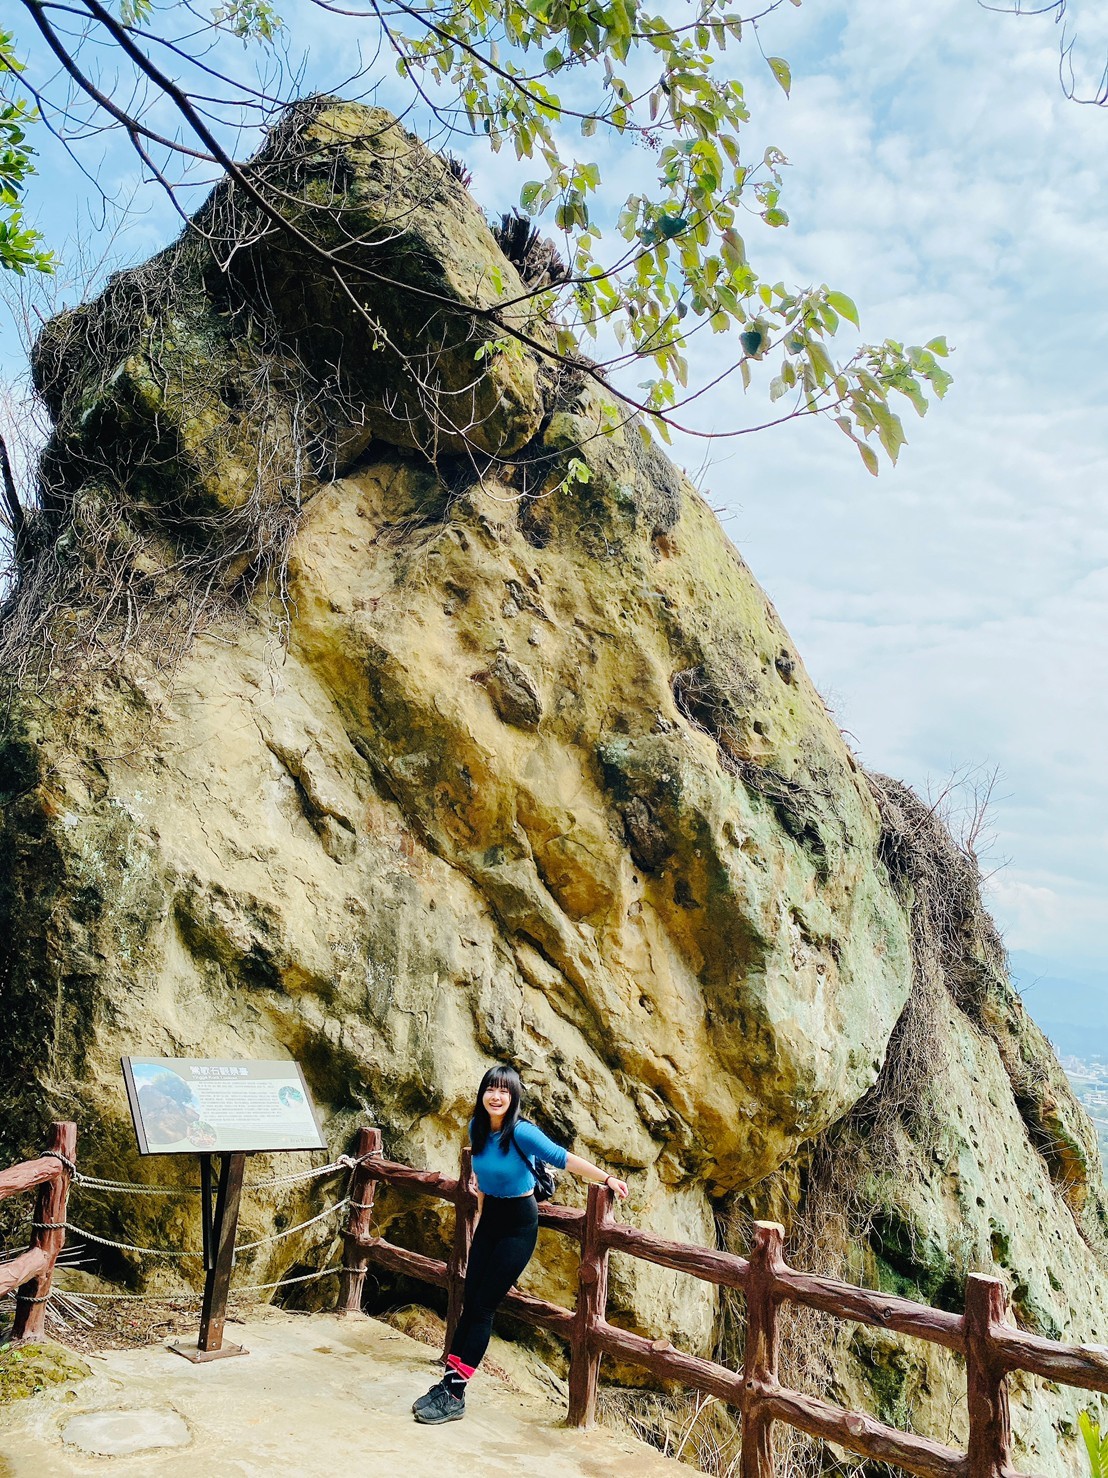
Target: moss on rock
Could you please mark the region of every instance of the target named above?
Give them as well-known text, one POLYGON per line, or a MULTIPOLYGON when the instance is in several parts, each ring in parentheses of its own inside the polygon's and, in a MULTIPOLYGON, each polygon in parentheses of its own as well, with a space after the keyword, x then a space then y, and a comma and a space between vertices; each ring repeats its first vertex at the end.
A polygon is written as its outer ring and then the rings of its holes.
POLYGON ((36 1395, 52 1386, 75 1383, 91 1375, 91 1367, 64 1348, 51 1342, 18 1344, 0 1344, 0 1406, 36 1395))

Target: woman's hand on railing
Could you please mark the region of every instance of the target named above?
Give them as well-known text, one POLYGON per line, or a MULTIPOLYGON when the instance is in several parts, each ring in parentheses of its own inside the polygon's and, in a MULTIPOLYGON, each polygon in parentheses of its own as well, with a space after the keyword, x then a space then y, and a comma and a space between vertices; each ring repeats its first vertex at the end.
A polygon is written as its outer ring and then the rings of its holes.
POLYGON ((628 1195, 628 1187, 626 1183, 614 1175, 604 1172, 601 1168, 579 1156, 569 1153, 566 1158, 566 1170, 573 1174, 582 1178, 591 1183, 607 1185, 620 1200, 626 1200, 628 1195))

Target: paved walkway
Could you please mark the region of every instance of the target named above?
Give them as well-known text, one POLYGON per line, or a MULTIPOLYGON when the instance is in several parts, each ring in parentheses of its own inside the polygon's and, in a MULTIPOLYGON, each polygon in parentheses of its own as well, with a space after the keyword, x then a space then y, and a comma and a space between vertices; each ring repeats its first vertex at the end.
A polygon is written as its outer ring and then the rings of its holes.
POLYGON ((419 1427, 410 1416, 410 1402, 437 1378, 430 1348, 373 1319, 270 1313, 258 1321, 228 1326, 228 1337, 247 1346, 250 1355, 196 1366, 160 1346, 92 1356, 93 1376, 0 1408, 0 1478, 78 1478, 108 1474, 120 1478, 347 1478, 518 1478, 521 1473, 550 1478, 672 1478, 694 1471, 660 1456, 654 1449, 601 1427, 584 1433, 565 1429, 563 1401, 543 1395, 539 1381, 524 1377, 525 1392, 480 1373, 475 1379, 465 1420, 437 1428, 419 1427))

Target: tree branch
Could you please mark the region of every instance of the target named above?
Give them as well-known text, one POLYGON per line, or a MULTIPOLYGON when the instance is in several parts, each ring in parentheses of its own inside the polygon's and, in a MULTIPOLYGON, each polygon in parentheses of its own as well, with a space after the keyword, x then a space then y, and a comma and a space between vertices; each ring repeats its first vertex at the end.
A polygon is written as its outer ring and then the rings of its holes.
POLYGON ((26 513, 19 499, 12 470, 5 438, 0 434, 0 478, 2 482, 4 502, 7 512, 6 520, 11 530, 17 555, 18 556, 24 543, 26 532, 26 513))

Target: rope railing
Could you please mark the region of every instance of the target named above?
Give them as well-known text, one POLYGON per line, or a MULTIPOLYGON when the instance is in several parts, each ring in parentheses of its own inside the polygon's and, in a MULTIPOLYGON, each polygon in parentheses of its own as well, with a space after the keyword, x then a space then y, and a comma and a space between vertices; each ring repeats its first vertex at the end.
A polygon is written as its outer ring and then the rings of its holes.
MULTIPOLYGON (((167 1195, 200 1194, 200 1185, 163 1185, 144 1182, 117 1180, 85 1175, 74 1168, 71 1177, 74 1188, 116 1194, 153 1195, 167 1195)), ((342 1155, 329 1164, 274 1176, 259 1180, 244 1182, 242 1192, 256 1191, 316 1179, 353 1168, 353 1157, 342 1155)))
MULTIPOLYGON (((114 1250, 126 1251, 145 1256, 155 1256, 179 1259, 196 1258, 203 1256, 202 1250, 193 1248, 158 1248, 136 1245, 126 1241, 107 1238, 69 1220, 55 1225, 54 1229, 63 1229, 97 1245, 114 1250)), ((235 1255, 278 1242, 340 1213, 351 1203, 345 1197, 304 1221, 251 1241, 235 1243, 235 1255)), ((41 1228, 44 1224, 33 1221, 29 1224, 34 1228, 41 1228)))
MULTIPOLYGON (((73 1190, 105 1194, 174 1196, 200 1193, 200 1186, 160 1184, 90 1176, 79 1171, 75 1162, 76 1126, 56 1123, 51 1144, 36 1160, 22 1162, 0 1173, 0 1199, 40 1186, 36 1210, 26 1223, 32 1237, 28 1251, 0 1263, 0 1298, 15 1298, 17 1309, 12 1338, 19 1340, 41 1337, 44 1326, 44 1306, 51 1300, 53 1270, 67 1233, 97 1247, 148 1257, 182 1260, 203 1257, 201 1249, 152 1247, 109 1238, 68 1218, 68 1196, 73 1190)), ((343 1155, 325 1165, 276 1175, 245 1183, 243 1191, 258 1191, 304 1183, 358 1167, 355 1158, 343 1155)), ((263 1237, 235 1244, 235 1256, 284 1240, 342 1213, 350 1203, 345 1197, 309 1218, 263 1237)), ((233 1286, 229 1295, 234 1298, 339 1275, 350 1270, 338 1264, 294 1277, 284 1276, 270 1282, 233 1286)), ((159 1296, 90 1290, 79 1293, 81 1300, 163 1301, 159 1296)))
MULTIPOLYGON (((774 1428, 778 1422, 839 1446, 857 1457, 885 1463, 921 1478, 1032 1478, 1013 1468, 1007 1378, 1016 1369, 1080 1389, 1108 1393, 1108 1347, 1066 1344, 1027 1334, 1008 1322, 1007 1294, 1002 1280, 975 1274, 967 1279, 964 1314, 957 1314, 789 1267, 783 1259, 784 1231, 777 1223, 756 1222, 749 1257, 664 1239, 612 1219, 612 1192, 593 1185, 584 1211, 542 1203, 538 1223, 581 1244, 575 1306, 571 1310, 518 1290, 510 1292, 503 1308, 526 1322, 554 1332, 569 1344, 569 1425, 590 1426, 595 1419, 599 1366, 606 1355, 734 1405, 742 1415, 740 1478, 775 1478, 774 1428), (960 1354, 965 1360, 968 1430, 966 1453, 794 1390, 780 1382, 778 1311, 785 1304, 814 1309, 834 1317, 917 1338, 960 1354), (741 1372, 678 1349, 666 1338, 649 1339, 607 1321, 608 1262, 615 1251, 745 1293, 748 1324, 741 1372)), ((478 1203, 469 1149, 463 1151, 461 1173, 456 1179, 384 1159, 378 1129, 361 1129, 347 1196, 350 1208, 339 1309, 344 1312, 360 1311, 365 1277, 370 1264, 442 1287, 447 1291, 446 1354, 458 1316, 478 1203), (455 1206, 455 1228, 449 1257, 440 1260, 404 1249, 373 1233, 370 1220, 377 1183, 445 1199, 455 1206)))
MULTIPOLYGON (((83 1300, 110 1302, 133 1302, 176 1305, 181 1304, 199 1304, 203 1297, 202 1292, 186 1294, 147 1294, 122 1291, 81 1290, 77 1295, 70 1292, 68 1296, 83 1300)), ((325 1268, 292 1277, 285 1275, 270 1282, 233 1286, 228 1297, 232 1300, 248 1295, 338 1275, 349 1270, 339 1263, 325 1268)), ((5 1296, 15 1298, 15 1293, 9 1293, 5 1296)))

